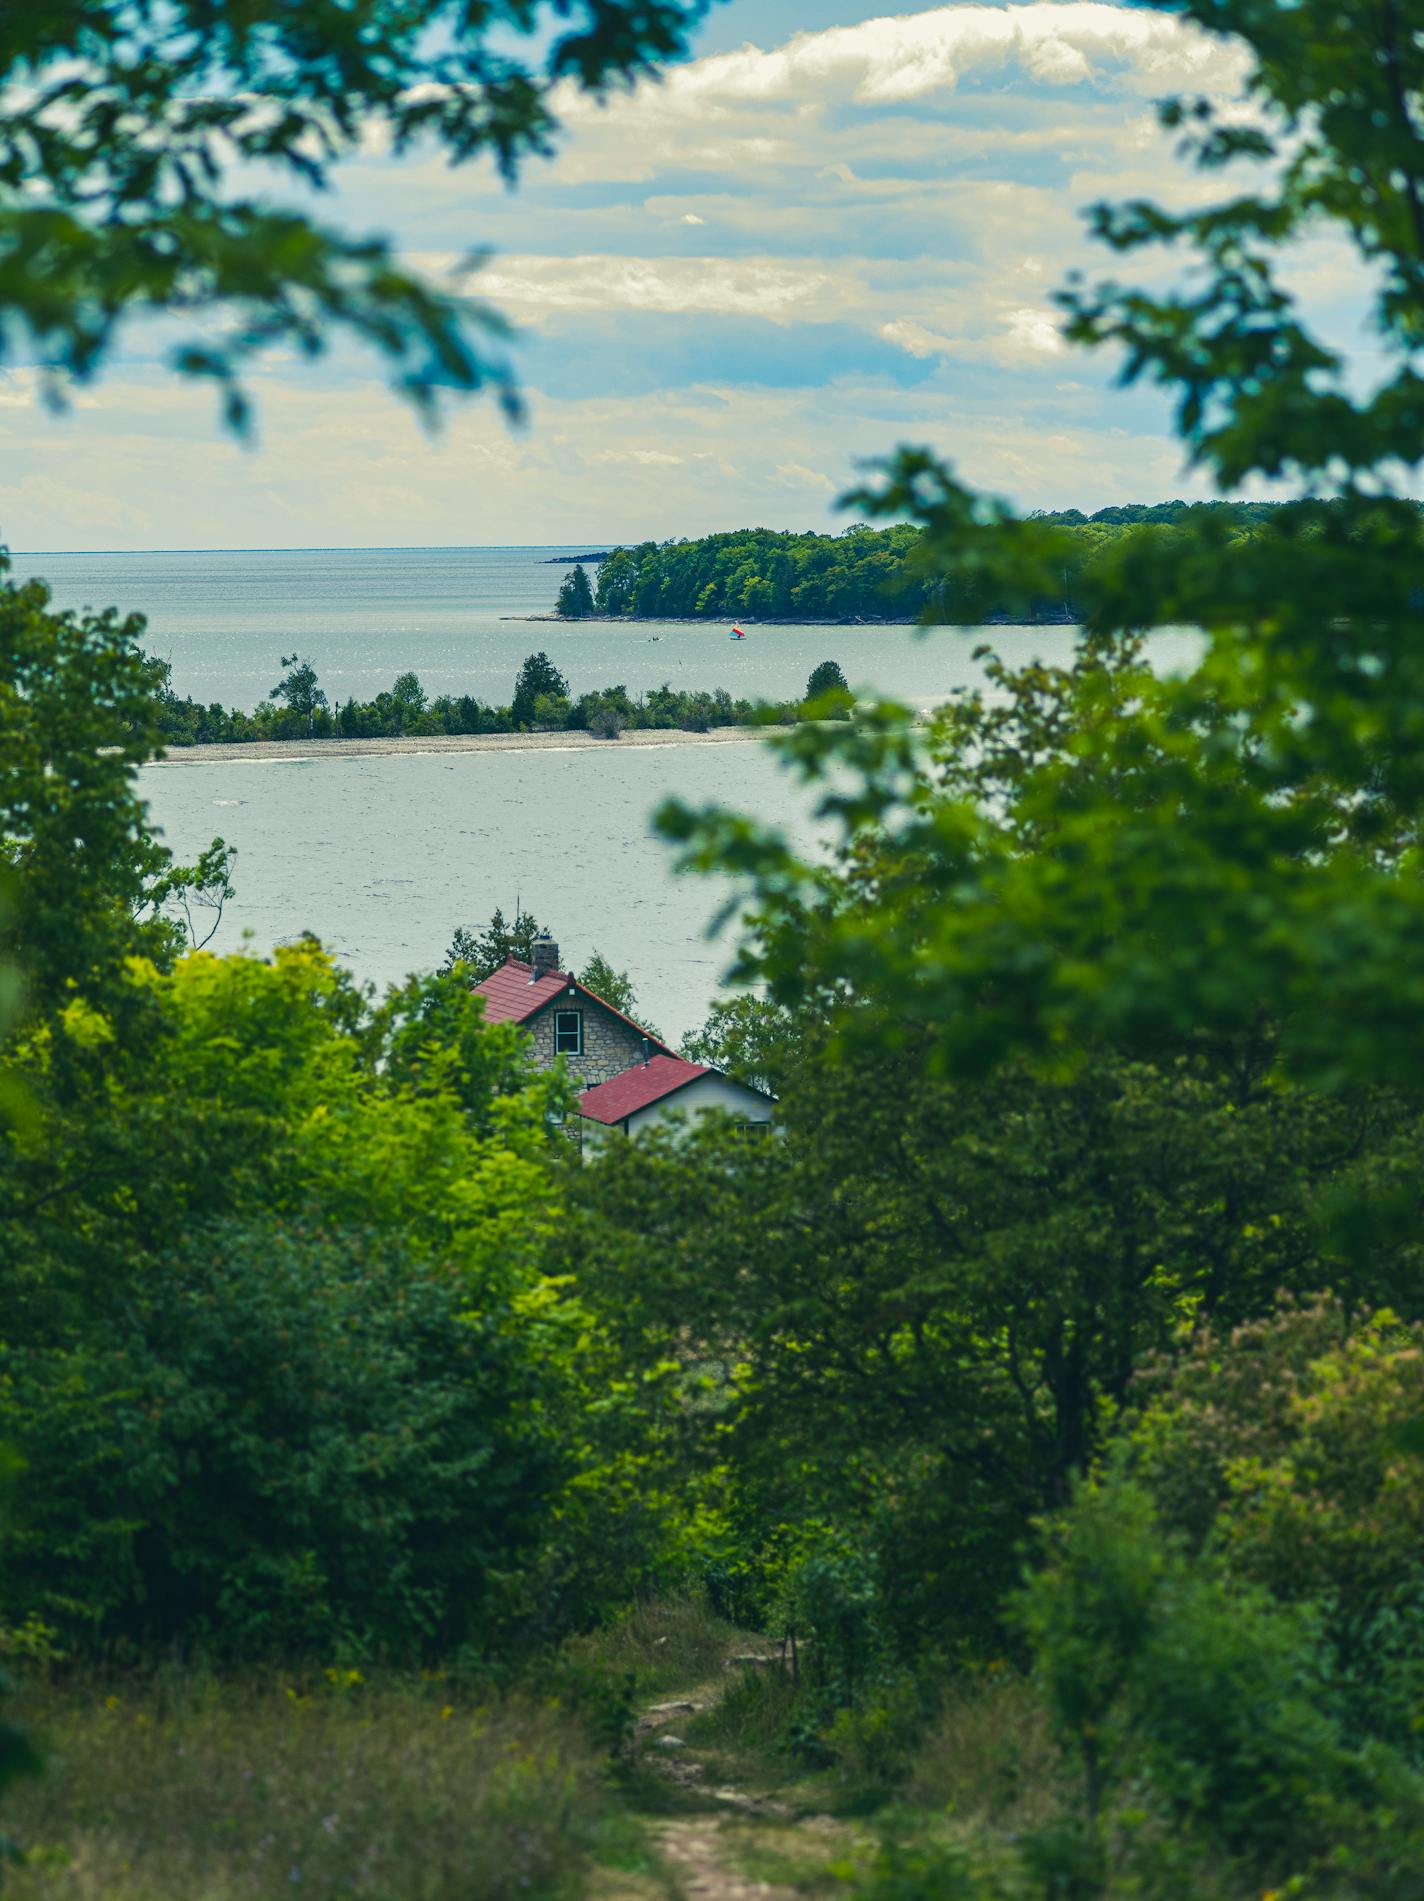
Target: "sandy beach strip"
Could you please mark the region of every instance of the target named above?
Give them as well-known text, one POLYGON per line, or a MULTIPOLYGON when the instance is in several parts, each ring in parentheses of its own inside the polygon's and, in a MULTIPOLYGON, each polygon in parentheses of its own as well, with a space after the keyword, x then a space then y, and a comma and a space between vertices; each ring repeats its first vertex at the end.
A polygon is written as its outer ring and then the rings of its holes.
POLYGON ((156 764, 174 766, 246 762, 308 763, 330 760, 397 755, 429 755, 521 751, 597 751, 615 754, 619 748, 712 745, 754 741, 789 728, 764 726, 728 726, 698 732, 675 729, 637 729, 625 731, 619 740, 598 739, 583 731, 458 735, 233 742, 172 748, 156 764))

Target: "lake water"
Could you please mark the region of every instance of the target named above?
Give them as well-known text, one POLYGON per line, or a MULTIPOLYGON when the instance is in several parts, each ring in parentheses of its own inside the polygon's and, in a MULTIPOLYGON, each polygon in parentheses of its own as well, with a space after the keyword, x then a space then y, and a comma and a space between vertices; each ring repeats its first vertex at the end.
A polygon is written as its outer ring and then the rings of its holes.
MULTIPOLYGON (((42 575, 61 607, 110 606, 141 611, 148 619, 147 647, 172 662, 174 689, 202 701, 250 709, 263 700, 282 673, 281 656, 297 651, 314 665, 329 699, 371 698, 404 671, 415 670, 428 694, 468 693, 488 703, 508 705, 521 662, 533 650, 544 649, 578 693, 620 682, 636 693, 668 682, 677 687, 727 688, 740 698, 799 696, 814 666, 826 658, 838 659, 852 685, 900 695, 916 705, 936 705, 954 685, 974 677, 973 636, 941 632, 927 638, 911 627, 752 626, 745 641, 731 641, 726 623, 540 623, 506 617, 550 612, 572 548, 256 551, 16 556, 17 576, 42 575)), ((1067 648, 1063 629, 999 629, 995 637, 1023 654, 1067 648)))
MULTIPOLYGON (((362 978, 381 986, 439 962, 457 924, 478 925, 520 901, 558 936, 567 960, 580 965, 596 947, 633 977, 644 1013, 671 1039, 701 1021, 731 952, 704 934, 726 891, 709 880, 673 876, 673 853, 651 833, 650 814, 664 796, 730 804, 777 822, 808 851, 817 840, 804 798, 761 744, 410 756, 151 765, 141 781, 154 818, 179 859, 189 859, 217 833, 238 847, 237 890, 213 949, 269 948, 311 929, 362 978)), ((208 552, 18 556, 14 571, 45 576, 60 606, 116 606, 148 615, 148 647, 170 659, 177 691, 250 709, 267 694, 293 650, 312 661, 330 698, 370 697, 413 669, 429 694, 468 692, 487 702, 508 703, 522 658, 543 648, 578 692, 619 682, 636 692, 667 682, 769 698, 798 696, 817 662, 838 659, 853 686, 928 707, 979 676, 975 634, 890 627, 755 627, 738 643, 717 623, 558 626, 502 618, 549 610, 568 558, 587 548, 212 551, 208 552)), ((988 636, 1011 659, 1066 657, 1072 630, 997 628, 988 636)), ((1190 657, 1190 636, 1160 635, 1156 649, 1162 665, 1190 657)))

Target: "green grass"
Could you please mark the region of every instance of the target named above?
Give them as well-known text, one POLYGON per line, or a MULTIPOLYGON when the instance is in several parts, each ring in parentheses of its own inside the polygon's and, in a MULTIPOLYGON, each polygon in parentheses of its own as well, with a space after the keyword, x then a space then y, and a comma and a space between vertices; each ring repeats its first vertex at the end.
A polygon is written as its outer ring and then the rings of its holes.
POLYGON ((726 1654, 742 1635, 693 1599, 637 1605, 604 1629, 565 1644, 562 1655, 574 1663, 631 1677, 641 1697, 654 1697, 660 1692, 672 1693, 719 1677, 726 1654))
POLYGON ((268 1901, 276 1894, 348 1901, 544 1901, 582 1895, 592 1861, 638 1864, 636 1831, 609 1794, 601 1760, 567 1711, 510 1698, 482 1705, 461 1701, 442 1684, 417 1681, 376 1685, 347 1682, 305 1694, 283 1684, 117 1686, 104 1695, 89 1685, 29 1694, 18 1713, 44 1749, 49 1768, 42 1779, 9 1792, 6 1825, 28 1850, 28 1864, 15 1873, 7 1901, 268 1901))
POLYGON ((1049 1732, 1046 1710, 1037 1687, 1007 1670, 953 1691, 917 1749, 903 1795, 908 1802, 1015 1833, 1044 1824, 1076 1794, 1070 1774, 1049 1732))

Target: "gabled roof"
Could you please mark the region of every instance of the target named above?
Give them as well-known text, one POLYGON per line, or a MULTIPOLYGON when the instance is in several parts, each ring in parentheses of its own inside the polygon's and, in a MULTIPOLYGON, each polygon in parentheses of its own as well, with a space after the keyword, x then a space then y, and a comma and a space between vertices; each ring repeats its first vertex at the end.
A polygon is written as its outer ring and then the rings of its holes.
POLYGON ((571 990, 598 1004, 649 1041, 655 1050, 667 1052, 668 1047, 661 1039, 588 989, 572 973, 555 971, 532 981, 532 964, 511 957, 498 969, 473 987, 474 993, 485 999, 485 1022, 526 1022, 548 1005, 571 990))
POLYGON ((656 1054, 645 1064, 639 1063, 611 1079, 584 1092, 579 1105, 581 1115, 611 1126, 670 1095, 703 1076, 719 1073, 706 1066, 669 1054, 656 1054))
POLYGON ((473 987, 474 994, 485 998, 485 1022, 524 1022, 577 981, 571 974, 555 971, 532 981, 532 965, 509 957, 503 965, 473 987))

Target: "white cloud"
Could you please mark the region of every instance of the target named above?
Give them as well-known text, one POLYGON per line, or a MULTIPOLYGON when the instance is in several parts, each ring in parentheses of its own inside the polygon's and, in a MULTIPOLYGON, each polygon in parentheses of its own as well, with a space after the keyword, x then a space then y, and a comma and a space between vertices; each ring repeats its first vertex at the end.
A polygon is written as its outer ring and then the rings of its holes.
POLYGON ((680 467, 684 461, 683 457, 656 450, 636 449, 602 449, 585 458, 594 465, 631 463, 646 467, 680 467))
MULTIPOLYGON (((975 480, 1033 506, 1192 492, 1151 397, 1105 398, 1102 368, 1065 350, 1051 298, 1068 267, 1109 265, 1086 241, 1078 209, 1095 196, 1181 197, 1220 186, 1181 169, 1148 104, 1175 88, 1225 97, 1238 88, 1242 65, 1230 46, 1163 12, 1093 0, 1035 0, 1035 4, 950 6, 794 36, 785 45, 690 61, 599 106, 569 94, 560 153, 508 195, 490 171, 372 153, 347 174, 340 211, 355 227, 392 229, 413 261, 436 271, 485 243, 496 253, 469 286, 527 330, 532 429, 511 435, 489 406, 461 408, 433 441, 396 410, 375 369, 272 367, 254 378, 262 446, 252 455, 215 439, 210 396, 135 365, 109 375, 100 412, 57 423, 35 407, 31 373, 0 377, 5 529, 18 545, 522 541, 693 532, 748 523, 827 526, 860 461, 907 439, 933 442, 975 480), (73 489, 81 457, 87 482, 119 500, 73 489)), ((1312 295, 1341 296, 1339 263, 1323 248, 1305 272, 1312 295)))
MULTIPOLYGON (((753 45, 673 70, 657 93, 669 114, 694 101, 708 111, 734 104, 778 102, 830 95, 868 102, 897 102, 951 90, 972 73, 1015 65, 1047 85, 1076 86, 1109 78, 1138 94, 1154 94, 1180 85, 1219 92, 1236 88, 1244 68, 1236 48, 1168 15, 1088 0, 1052 4, 1032 3, 1006 6, 951 5, 916 14, 872 18, 852 26, 798 34, 783 48, 767 51, 753 45)), ((563 103, 566 116, 589 115, 588 104, 569 94, 563 103)))
POLYGON ((788 486, 800 486, 829 493, 836 492, 838 485, 822 472, 811 469, 796 461, 787 461, 776 465, 774 475, 777 480, 788 486))
POLYGON ((1035 308, 1017 308, 1009 314, 1005 346, 1011 353, 1032 356, 1056 355, 1064 349, 1060 320, 1052 311, 1035 308))
POLYGON ((584 255, 571 257, 503 256, 479 280, 481 294, 497 302, 521 320, 536 323, 554 314, 615 311, 754 316, 778 323, 807 318, 822 319, 851 306, 862 293, 849 275, 810 263, 789 263, 773 258, 730 259, 716 256, 665 258, 584 255))

